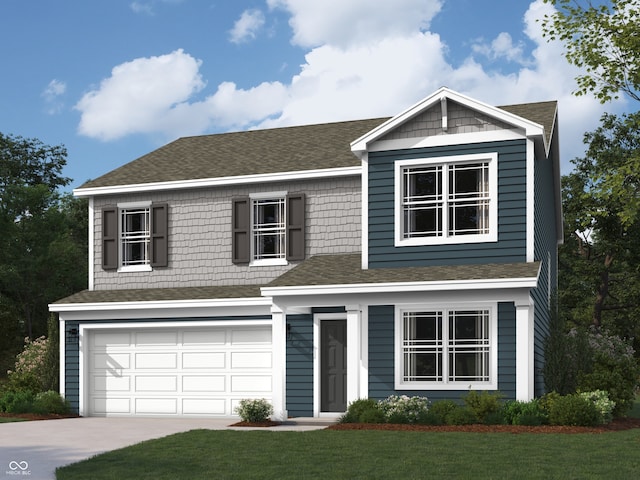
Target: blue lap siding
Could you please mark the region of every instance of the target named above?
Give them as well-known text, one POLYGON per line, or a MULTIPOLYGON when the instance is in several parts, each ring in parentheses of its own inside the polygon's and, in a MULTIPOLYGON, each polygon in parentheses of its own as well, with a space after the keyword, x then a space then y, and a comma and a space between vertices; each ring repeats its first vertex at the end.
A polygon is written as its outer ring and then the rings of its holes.
POLYGON ((385 152, 373 152, 369 154, 369 173, 368 180, 369 268, 514 262, 526 261, 526 140, 512 140, 500 142, 448 146, 385 152), (484 153, 498 152, 498 242, 465 244, 394 247, 394 162, 400 160, 484 153))

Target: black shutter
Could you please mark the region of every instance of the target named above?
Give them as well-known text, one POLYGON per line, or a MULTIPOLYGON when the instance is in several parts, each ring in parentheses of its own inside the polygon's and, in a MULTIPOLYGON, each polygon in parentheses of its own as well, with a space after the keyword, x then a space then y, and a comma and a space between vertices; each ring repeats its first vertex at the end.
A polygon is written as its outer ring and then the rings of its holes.
POLYGON ((286 242, 286 259, 289 261, 295 261, 304 260, 305 256, 305 195, 301 193, 287 196, 286 242))
POLYGON ((250 201, 249 197, 241 197, 232 200, 232 262, 235 264, 244 264, 250 262, 250 201))
POLYGON ((105 270, 115 270, 118 266, 118 210, 114 207, 102 208, 102 268, 105 270))
POLYGON ((168 204, 165 203, 151 204, 150 213, 150 265, 153 267, 168 267, 168 204))

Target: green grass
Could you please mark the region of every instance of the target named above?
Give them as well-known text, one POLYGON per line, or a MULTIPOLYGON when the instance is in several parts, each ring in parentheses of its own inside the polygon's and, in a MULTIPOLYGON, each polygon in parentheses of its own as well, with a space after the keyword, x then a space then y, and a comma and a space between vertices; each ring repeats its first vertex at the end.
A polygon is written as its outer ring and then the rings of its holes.
POLYGON ((142 443, 95 457, 57 470, 58 480, 135 478, 140 479, 337 479, 453 478, 466 479, 554 479, 620 479, 639 478, 638 452, 640 448, 640 429, 620 432, 597 434, 503 434, 411 432, 387 431, 338 431, 324 430, 304 432, 196 430, 142 443))
POLYGON ((25 421, 27 420, 23 418, 11 417, 0 417, 0 423, 4 423, 17 422, 25 421))

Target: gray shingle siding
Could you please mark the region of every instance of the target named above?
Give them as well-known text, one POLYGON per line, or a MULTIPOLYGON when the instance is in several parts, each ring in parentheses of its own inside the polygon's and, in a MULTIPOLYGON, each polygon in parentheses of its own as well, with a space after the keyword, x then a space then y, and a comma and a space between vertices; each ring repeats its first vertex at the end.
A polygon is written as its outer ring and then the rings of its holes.
POLYGON ((513 140, 504 142, 438 147, 400 151, 370 153, 369 159, 369 217, 369 268, 438 265, 469 263, 473 264, 484 263, 517 262, 526 261, 526 140, 513 140), (478 153, 498 152, 498 242, 468 244, 394 247, 394 162, 398 160, 478 153))
POLYGON ((292 263, 286 266, 254 267, 232 264, 231 206, 233 197, 253 193, 287 191, 291 193, 301 192, 306 194, 306 256, 359 252, 361 247, 361 196, 359 176, 330 179, 261 185, 223 187, 214 189, 200 189, 110 197, 96 197, 94 208, 95 215, 94 230, 94 286, 95 290, 106 289, 166 288, 175 286, 232 285, 267 283, 296 264, 292 263), (135 201, 163 201, 169 205, 169 266, 149 272, 120 272, 103 270, 101 264, 102 234, 101 207, 135 201))

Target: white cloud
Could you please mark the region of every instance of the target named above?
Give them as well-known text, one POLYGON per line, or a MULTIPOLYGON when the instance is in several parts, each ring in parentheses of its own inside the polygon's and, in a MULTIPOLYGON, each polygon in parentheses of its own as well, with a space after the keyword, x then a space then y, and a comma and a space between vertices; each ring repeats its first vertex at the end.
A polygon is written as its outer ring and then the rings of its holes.
POLYGON ((53 78, 49 83, 41 95, 44 98, 46 106, 46 110, 48 114, 53 115, 61 112, 64 105, 60 100, 60 98, 66 91, 66 83, 53 78))
MULTIPOLYGON (((194 135, 222 129, 260 128, 395 115, 443 85, 490 104, 498 105, 558 99, 560 106, 560 125, 565 171, 569 159, 583 153, 582 134, 594 129, 605 107, 590 97, 576 97, 572 95, 578 70, 566 62, 561 44, 547 42, 542 36, 539 19, 553 8, 542 0, 533 1, 524 15, 524 33, 533 49, 526 51, 522 40, 515 41, 511 35, 501 32, 488 45, 476 44, 462 64, 454 66, 447 62, 447 47, 437 33, 426 30, 441 7, 441 1, 409 0, 379 1, 373 9, 369 0, 327 0, 319 3, 297 0, 266 0, 270 8, 285 9, 290 15, 293 43, 308 46, 304 64, 288 82, 264 82, 252 88, 241 89, 232 81, 222 81, 212 95, 199 98, 205 85, 200 73, 201 61, 180 50, 162 56, 137 59, 114 68, 111 75, 81 99, 75 107, 82 113, 79 130, 83 135, 109 140, 135 133, 161 133, 171 138, 181 135, 194 135), (474 56, 510 61, 508 71, 484 66, 474 56)), ((234 29, 238 41, 254 36, 265 20, 263 16, 247 13, 243 25, 241 16, 234 29)))
POLYGON ((265 18, 263 13, 257 9, 251 9, 243 12, 240 17, 235 23, 233 28, 230 32, 230 41, 237 44, 249 41, 255 39, 258 32, 265 24, 265 18))
POLYGON ((374 3, 370 0, 327 0, 311 2, 307 0, 266 0, 271 9, 282 9, 292 14, 289 23, 293 30, 292 43, 304 47, 315 47, 323 45, 329 45, 346 48, 352 45, 360 45, 390 37, 411 34, 428 29, 431 21, 441 8, 443 0, 378 0, 374 3))
POLYGON ((131 10, 135 13, 139 14, 154 15, 154 12, 152 4, 147 2, 148 3, 137 1, 133 1, 130 5, 131 10))

